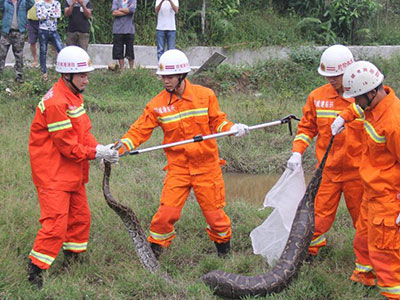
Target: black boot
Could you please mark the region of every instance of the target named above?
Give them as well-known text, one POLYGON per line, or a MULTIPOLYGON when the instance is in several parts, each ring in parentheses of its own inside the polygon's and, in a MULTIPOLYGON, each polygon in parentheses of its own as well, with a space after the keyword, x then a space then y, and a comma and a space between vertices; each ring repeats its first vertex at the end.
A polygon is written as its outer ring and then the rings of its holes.
POLYGON ((64 255, 64 259, 63 266, 64 268, 68 268, 73 265, 80 262, 81 260, 79 254, 79 253, 74 252, 66 250, 63 250, 64 255))
POLYGON ((150 243, 151 248, 157 260, 158 260, 163 251, 162 245, 161 247, 159 244, 154 243, 150 243))
POLYGON ((218 255, 220 257, 225 257, 229 254, 230 248, 230 241, 224 243, 220 243, 214 242, 216 246, 218 255))
POLYGON ((42 271, 44 271, 34 264, 33 264, 31 260, 29 260, 28 267, 28 280, 32 285, 36 285, 39 290, 42 288, 43 283, 42 272, 42 271))

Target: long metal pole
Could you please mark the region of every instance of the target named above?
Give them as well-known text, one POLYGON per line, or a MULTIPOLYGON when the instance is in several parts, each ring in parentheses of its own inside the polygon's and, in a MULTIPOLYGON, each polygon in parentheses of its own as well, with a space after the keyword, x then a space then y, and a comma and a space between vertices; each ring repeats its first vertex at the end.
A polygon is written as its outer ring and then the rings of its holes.
MULTIPOLYGON (((130 155, 135 155, 148 152, 167 148, 185 144, 196 142, 200 142, 204 140, 213 139, 233 135, 238 133, 237 129, 230 131, 203 136, 199 135, 194 137, 194 138, 176 142, 161 145, 147 148, 143 149, 137 149, 129 152, 130 155)), ((254 130, 282 124, 289 123, 291 119, 299 119, 293 115, 288 116, 279 120, 252 126, 249 126, 249 130, 254 130)))

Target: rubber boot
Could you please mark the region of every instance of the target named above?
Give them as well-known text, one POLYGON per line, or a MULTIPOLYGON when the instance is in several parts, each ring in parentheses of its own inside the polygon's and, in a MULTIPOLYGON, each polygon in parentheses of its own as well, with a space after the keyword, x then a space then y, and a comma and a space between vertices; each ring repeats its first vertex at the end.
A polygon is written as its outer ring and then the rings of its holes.
POLYGON ((64 268, 68 268, 77 263, 81 262, 81 261, 79 253, 74 252, 66 250, 63 250, 64 255, 64 259, 63 266, 64 268))
POLYGON ((162 245, 161 247, 159 244, 154 243, 150 243, 151 248, 157 260, 158 260, 163 251, 162 245))
POLYGON ((225 257, 229 254, 230 250, 230 241, 224 243, 220 243, 214 242, 216 246, 217 250, 218 257, 225 257))
POLYGON ((32 284, 30 285, 34 286, 36 285, 39 290, 42 288, 43 283, 42 272, 42 271, 44 271, 34 264, 33 264, 31 260, 29 260, 28 267, 28 281, 32 284))
POLYGON ((305 258, 304 261, 306 263, 311 265, 311 263, 312 265, 317 256, 315 255, 314 255, 307 253, 305 258))

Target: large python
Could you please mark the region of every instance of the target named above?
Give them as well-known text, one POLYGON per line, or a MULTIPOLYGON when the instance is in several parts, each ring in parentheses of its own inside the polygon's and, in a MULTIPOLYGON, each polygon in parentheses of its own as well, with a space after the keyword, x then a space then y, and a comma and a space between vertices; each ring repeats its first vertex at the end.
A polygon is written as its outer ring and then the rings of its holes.
MULTIPOLYGON (((116 212, 122 220, 128 231, 132 240, 139 259, 144 267, 152 273, 158 272, 160 269, 160 265, 152 250, 146 238, 144 231, 141 226, 139 221, 134 212, 128 207, 123 205, 115 200, 110 191, 109 180, 111 173, 111 164, 106 161, 104 165, 103 188, 103 192, 106 201, 110 208, 116 212)), ((291 133, 291 119, 299 120, 295 115, 288 115, 280 120, 273 122, 257 125, 249 129, 257 129, 266 127, 266 125, 271 126, 281 124, 288 124, 290 133, 291 133)), ((129 154, 137 154, 168 147, 175 143, 165 145, 141 150, 135 150, 129 154)), ((211 138, 212 135, 201 137, 201 139, 198 137, 191 140, 186 140, 181 142, 198 142, 206 138, 211 138)), ((163 274, 166 279, 170 280, 169 274, 163 274)))
POLYGON ((276 264, 268 273, 256 276, 244 276, 225 272, 217 270, 205 274, 202 279, 217 295, 229 298, 239 298, 247 296, 264 296, 271 293, 282 291, 297 274, 297 272, 307 255, 307 251, 313 235, 314 229, 314 200, 322 178, 322 173, 328 154, 333 142, 334 136, 331 139, 325 154, 318 168, 315 172, 297 209, 296 213, 287 243, 281 256, 276 264))
MULTIPOLYGON (((109 180, 111 172, 111 164, 105 161, 105 165, 103 181, 103 193, 105 197, 106 201, 110 208, 114 210, 119 216, 122 220, 127 229, 132 240, 139 259, 142 264, 146 269, 152 273, 159 272, 160 268, 160 264, 154 255, 153 251, 152 251, 143 229, 138 219, 133 211, 128 207, 122 204, 117 202, 112 195, 110 189, 109 184, 109 180)), ((164 274, 166 278, 169 278, 168 275, 164 274)))

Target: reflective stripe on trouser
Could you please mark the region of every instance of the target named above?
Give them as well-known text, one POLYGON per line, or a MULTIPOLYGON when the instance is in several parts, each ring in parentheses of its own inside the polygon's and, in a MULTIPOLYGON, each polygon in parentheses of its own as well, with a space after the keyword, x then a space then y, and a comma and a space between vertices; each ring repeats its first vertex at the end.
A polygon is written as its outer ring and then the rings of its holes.
POLYGON ((378 198, 369 198, 366 193, 361 204, 360 215, 356 227, 356 234, 354 240, 356 258, 356 268, 353 274, 358 273, 359 275, 363 271, 370 271, 368 266, 372 267, 376 276, 378 285, 381 291, 381 294, 391 299, 400 299, 400 227, 394 223, 400 210, 400 203, 395 194, 383 196, 378 198))
POLYGON ((356 267, 352 274, 350 278, 353 281, 358 282, 366 286, 375 286, 375 282, 376 278, 375 274, 371 265, 363 265, 359 263, 356 263, 356 267))
POLYGON ((181 211, 192 188, 208 225, 207 233, 212 241, 216 241, 220 243, 230 240, 231 234, 231 222, 229 218, 225 213, 223 209, 225 205, 225 190, 221 167, 217 164, 215 168, 204 174, 191 175, 187 169, 179 168, 170 168, 165 180, 160 202, 162 202, 150 225, 150 234, 148 238, 150 242, 159 244, 165 247, 169 246, 172 240, 175 236, 174 224, 180 217, 181 211))
POLYGON ((72 192, 59 191, 37 187, 41 216, 39 220, 43 227, 38 231, 32 250, 29 255, 33 263, 42 269, 48 269, 58 254, 61 248, 75 252, 81 252, 86 251, 90 227, 90 212, 86 195, 84 184, 78 191, 72 192))
POLYGON ((361 180, 355 180, 344 182, 332 182, 328 177, 330 174, 323 176, 315 201, 315 230, 313 236, 312 241, 308 250, 310 254, 317 255, 320 248, 326 245, 326 239, 322 236, 329 231, 335 219, 336 214, 340 201, 342 192, 344 196, 347 208, 351 216, 354 227, 358 217, 360 204, 363 192, 363 186, 361 180))

